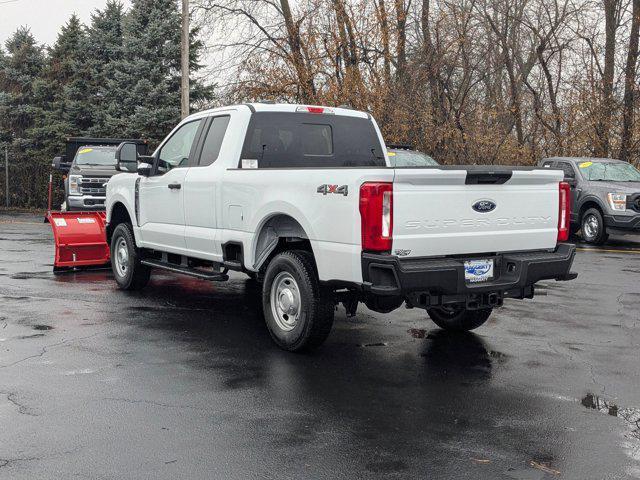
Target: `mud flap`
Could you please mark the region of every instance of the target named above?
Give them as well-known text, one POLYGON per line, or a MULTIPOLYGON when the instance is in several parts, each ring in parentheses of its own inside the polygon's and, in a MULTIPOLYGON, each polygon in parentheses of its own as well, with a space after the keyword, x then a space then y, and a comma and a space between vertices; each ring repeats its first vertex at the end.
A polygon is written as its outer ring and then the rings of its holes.
POLYGON ((60 271, 73 268, 107 266, 110 261, 110 253, 106 238, 106 213, 101 211, 95 212, 47 212, 46 219, 52 227, 55 245, 54 271, 60 271))

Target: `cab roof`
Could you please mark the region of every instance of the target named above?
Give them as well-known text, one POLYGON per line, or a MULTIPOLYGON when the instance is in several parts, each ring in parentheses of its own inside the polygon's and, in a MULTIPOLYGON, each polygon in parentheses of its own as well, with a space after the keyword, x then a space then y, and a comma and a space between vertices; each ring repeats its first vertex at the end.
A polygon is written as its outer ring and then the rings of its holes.
POLYGON ((259 102, 254 102, 210 109, 192 114, 186 119, 194 119, 220 112, 234 110, 238 110, 242 108, 247 108, 254 112, 287 112, 291 113, 302 112, 314 113, 319 115, 330 114, 364 118, 370 118, 369 113, 351 109, 347 107, 336 107, 312 105, 259 102), (306 110, 311 109, 311 111, 306 110))

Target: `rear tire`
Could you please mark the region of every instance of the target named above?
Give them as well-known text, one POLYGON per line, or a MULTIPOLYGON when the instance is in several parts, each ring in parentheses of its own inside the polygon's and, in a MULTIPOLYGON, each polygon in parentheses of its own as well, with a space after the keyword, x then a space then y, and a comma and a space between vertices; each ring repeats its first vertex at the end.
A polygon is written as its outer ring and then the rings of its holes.
POLYGON ((606 228, 602 214, 598 208, 589 208, 583 213, 581 220, 581 231, 583 240, 588 243, 596 245, 602 245, 608 239, 608 235, 606 232, 606 228))
POLYGON ((468 331, 479 327, 487 321, 492 312, 492 308, 476 310, 469 310, 461 305, 451 305, 453 306, 439 307, 427 309, 427 313, 436 325, 444 330, 459 331, 468 331))
POLYGON ((334 302, 331 296, 331 292, 320 284, 313 256, 310 252, 298 250, 279 253, 269 263, 264 278, 262 299, 264 316, 268 330, 276 344, 286 350, 295 352, 306 351, 316 348, 325 341, 332 327, 334 316, 334 302))
POLYGON ((136 246, 134 237, 131 225, 127 223, 122 223, 117 225, 113 233, 110 247, 111 253, 111 260, 112 270, 116 281, 119 287, 124 290, 139 290, 146 286, 150 277, 151 268, 141 263, 139 252, 136 246))

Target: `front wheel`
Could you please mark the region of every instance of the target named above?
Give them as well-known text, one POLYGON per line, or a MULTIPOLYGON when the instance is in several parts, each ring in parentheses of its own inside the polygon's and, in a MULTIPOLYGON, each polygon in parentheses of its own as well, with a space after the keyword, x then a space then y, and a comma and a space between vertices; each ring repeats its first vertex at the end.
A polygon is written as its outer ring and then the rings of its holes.
POLYGON ((266 270, 263 283, 263 311, 267 327, 275 343, 285 350, 294 351, 310 350, 322 344, 329 334, 333 323, 334 313, 334 303, 329 291, 320 284, 312 254, 305 251, 297 250, 283 252, 273 257, 266 270))
POLYGON ((427 313, 437 326, 445 330, 462 331, 468 331, 479 327, 487 321, 492 312, 492 308, 488 308, 476 310, 469 310, 463 305, 450 305, 438 307, 427 309, 427 313))
POLYGON ((584 213, 581 220, 581 230, 583 239, 588 243, 599 245, 603 244, 607 239, 608 237, 602 214, 597 208, 589 208, 584 213))
POLYGON ((128 290, 138 290, 143 288, 149 281, 151 268, 140 263, 140 256, 136 247, 132 228, 129 224, 121 223, 115 228, 111 242, 110 249, 112 269, 116 282, 121 289, 128 290))

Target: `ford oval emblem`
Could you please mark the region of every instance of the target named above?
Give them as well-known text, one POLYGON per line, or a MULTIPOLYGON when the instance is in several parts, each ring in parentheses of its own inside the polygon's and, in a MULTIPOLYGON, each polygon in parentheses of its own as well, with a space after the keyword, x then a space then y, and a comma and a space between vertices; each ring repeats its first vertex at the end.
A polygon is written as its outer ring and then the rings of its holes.
POLYGON ((472 205, 473 210, 480 213, 487 213, 492 211, 496 208, 496 204, 492 201, 488 200, 480 200, 478 201, 472 205))

